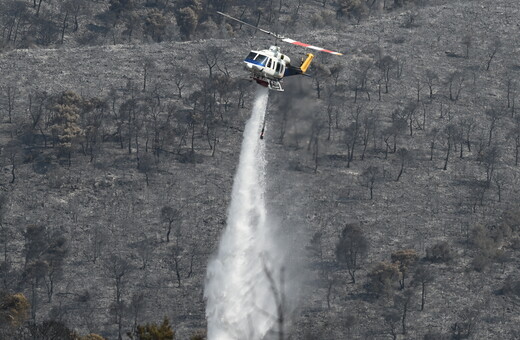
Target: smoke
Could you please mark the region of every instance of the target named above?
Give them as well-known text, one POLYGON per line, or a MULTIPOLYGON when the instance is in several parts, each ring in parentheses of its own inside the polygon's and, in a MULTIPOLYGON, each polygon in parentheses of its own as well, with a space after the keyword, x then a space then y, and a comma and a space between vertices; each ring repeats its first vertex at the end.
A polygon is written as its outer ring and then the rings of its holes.
POLYGON ((222 236, 217 253, 207 266, 207 279, 204 296, 207 301, 206 312, 208 327, 208 340, 264 339, 274 327, 282 301, 281 298, 284 293, 284 256, 274 237, 278 225, 268 216, 265 199, 265 170, 266 166, 264 141, 259 138, 267 108, 268 90, 259 87, 251 116, 245 128, 239 163, 233 186, 231 202, 228 213, 227 226, 222 236))
POLYGON ((275 123, 272 128, 273 141, 282 144, 299 147, 305 146, 317 125, 327 121, 327 117, 323 117, 326 113, 326 109, 321 102, 315 100, 316 94, 312 92, 313 85, 310 79, 302 77, 296 77, 293 79, 289 78, 285 80, 285 92, 275 93, 270 100, 271 107, 275 109, 277 113, 272 119, 275 123))

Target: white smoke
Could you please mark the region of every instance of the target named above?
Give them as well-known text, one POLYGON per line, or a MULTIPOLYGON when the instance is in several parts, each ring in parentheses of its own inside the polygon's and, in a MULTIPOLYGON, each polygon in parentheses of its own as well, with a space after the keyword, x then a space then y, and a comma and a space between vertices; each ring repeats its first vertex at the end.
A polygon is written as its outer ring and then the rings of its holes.
POLYGON ((264 197, 265 185, 265 152, 264 141, 259 138, 267 108, 268 90, 264 88, 258 88, 251 118, 246 124, 239 163, 233 186, 231 203, 229 208, 227 226, 222 236, 217 253, 208 265, 206 286, 204 295, 207 301, 206 309, 208 340, 262 339, 275 325, 279 301, 275 301, 275 296, 284 288, 278 284, 283 267, 283 259, 274 239, 275 226, 269 221, 264 197))

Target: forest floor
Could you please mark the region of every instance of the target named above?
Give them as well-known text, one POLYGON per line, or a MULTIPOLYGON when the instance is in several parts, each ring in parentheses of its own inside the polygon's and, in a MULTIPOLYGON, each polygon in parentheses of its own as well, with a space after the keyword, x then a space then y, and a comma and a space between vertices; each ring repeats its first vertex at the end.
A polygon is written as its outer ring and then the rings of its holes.
MULTIPOLYGON (((354 93, 346 85, 339 96, 338 123, 327 141, 327 124, 321 124, 317 164, 311 148, 315 121, 326 122, 327 101, 316 97, 313 79, 286 80, 284 93, 271 93, 266 136, 268 167, 268 203, 272 214, 278 217, 288 247, 295 249, 291 262, 301 266, 307 277, 302 283, 301 302, 292 319, 291 335, 297 339, 371 338, 389 338, 389 330, 381 315, 392 306, 392 301, 375 301, 366 295, 367 274, 380 261, 389 261, 393 251, 414 248, 423 258, 427 249, 440 241, 448 242, 456 255, 452 263, 428 265, 436 279, 428 286, 425 311, 419 311, 417 298, 409 312, 406 339, 418 339, 428 332, 450 334, 453 324, 463 321, 465 309, 478 312, 478 325, 472 334, 479 339, 513 339, 520 333, 518 304, 498 292, 509 275, 518 276, 518 251, 504 245, 504 262, 492 264, 480 273, 470 265, 477 252, 468 241, 475 226, 499 224, 505 212, 516 208, 519 192, 520 167, 514 166, 514 146, 507 137, 514 120, 509 113, 501 118, 494 137, 502 152, 496 171, 503 174, 500 201, 496 184, 482 194, 472 184, 487 177, 476 144, 485 144, 489 125, 485 111, 492 106, 506 106, 506 78, 519 72, 517 26, 513 21, 520 8, 514 0, 448 2, 370 17, 356 25, 339 24, 334 30, 316 30, 298 39, 347 52, 344 58, 317 56, 316 65, 344 65, 338 82, 348 84, 363 58, 375 59, 379 52, 399 60, 403 75, 391 79, 390 90, 379 102, 375 80, 370 83, 370 99, 362 91, 354 104, 354 93), (393 111, 417 100, 418 79, 423 85, 419 89, 420 110, 425 111, 426 127, 419 114, 412 137, 406 132, 398 136, 398 148, 406 148, 411 155, 398 182, 401 161, 395 153, 386 154, 382 138, 370 143, 364 160, 360 160, 361 143, 357 146, 349 168, 346 161, 345 132, 357 107, 365 114, 375 112, 384 127, 390 124, 393 111), (355 284, 351 284, 347 272, 335 262, 335 246, 346 223, 360 223, 370 245, 355 284), (430 131, 464 119, 474 120, 478 127, 473 132, 474 148, 458 158, 460 149, 452 150, 447 169, 443 170, 447 142, 440 136, 430 161, 430 131), (360 175, 370 166, 377 166, 381 172, 371 200, 367 188, 360 185, 360 175), (455 71, 463 72, 465 79, 458 101, 449 100, 447 78, 455 71), (434 70, 439 76, 431 99, 424 83, 426 69, 434 70), (321 257, 308 250, 314 234, 321 233, 321 257), (487 71, 489 54, 498 36, 502 44, 487 71), (286 135, 283 144, 278 139, 284 114, 288 114, 286 135), (472 37, 468 58, 462 40, 466 36, 472 37), (348 319, 354 314, 356 323, 349 327, 348 319)), ((2 187, 10 199, 4 223, 14 232, 9 247, 14 268, 23 268, 24 235, 27 225, 43 225, 66 236, 71 251, 51 302, 47 302, 45 286, 39 287, 37 321, 55 317, 83 334, 94 331, 112 340, 117 332, 111 307, 116 293, 110 262, 113 256, 124 259, 131 265, 123 281, 123 299, 128 306, 123 328, 130 330, 135 322, 157 322, 168 315, 180 340, 205 327, 203 292, 206 265, 224 228, 234 172, 238 159, 243 123, 250 113, 254 84, 244 83, 248 89, 245 102, 221 133, 215 156, 201 136, 196 142, 197 163, 183 162, 180 156, 166 152, 150 174, 148 186, 144 174, 138 170, 134 149, 121 148, 116 141, 104 142, 101 153, 93 162, 79 154, 73 156, 71 167, 56 161, 52 148, 25 151, 39 154, 37 161, 27 161, 19 166, 15 183, 9 184, 11 167, 4 165, 2 187), (178 232, 166 243, 166 225, 160 214, 164 205, 181 208, 178 232), (181 246, 179 286, 172 259, 178 241, 181 246)), ((240 37, 193 42, 21 50, 5 53, 0 60, 1 85, 15 84, 20 90, 14 120, 27 121, 27 95, 35 91, 54 93, 71 90, 85 97, 107 97, 112 89, 123 89, 130 79, 141 85, 145 61, 153 59, 157 69, 152 77, 161 85, 165 96, 175 97, 175 66, 183 65, 200 78, 208 74, 198 52, 211 46, 222 47, 225 64, 234 79, 245 78, 240 61, 246 49, 240 37)), ((13 124, 1 123, 0 136, 3 145, 9 140, 13 124)), ((199 84, 190 78, 185 89, 186 96, 198 89, 199 84)), ((184 101, 176 100, 180 109, 187 109, 184 101)), ((302 53, 294 47, 286 48, 292 54, 302 53)))

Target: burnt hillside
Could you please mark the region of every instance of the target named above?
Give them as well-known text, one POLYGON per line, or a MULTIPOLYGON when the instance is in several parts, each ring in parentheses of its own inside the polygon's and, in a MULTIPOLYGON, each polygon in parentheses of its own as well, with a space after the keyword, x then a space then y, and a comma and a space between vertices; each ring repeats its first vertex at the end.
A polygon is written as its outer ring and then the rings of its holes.
MULTIPOLYGON (((205 323, 203 292, 206 265, 225 226, 227 208, 245 120, 250 113, 255 85, 249 83, 241 61, 250 48, 262 49, 274 41, 211 14, 219 9, 302 41, 346 52, 344 57, 317 55, 309 77, 285 80, 283 93, 271 92, 265 141, 268 152, 268 201, 294 251, 292 262, 302 264, 304 275, 299 309, 289 313, 284 334, 291 339, 486 339, 511 339, 519 336, 517 303, 520 283, 517 255, 520 245, 518 196, 520 124, 516 107, 518 89, 517 26, 514 20, 520 8, 514 1, 323 1, 256 2, 252 7, 238 1, 98 1, 64 2, 36 1, 7 1, 11 12, 2 13, 3 51, 0 55, 0 85, 1 201, 0 248, 1 330, 4 338, 44 339, 54 333, 64 340, 93 333, 108 339, 138 337, 138 326, 168 318, 178 340, 204 335, 205 323)), ((308 52, 290 45, 281 47, 295 61, 308 52)))

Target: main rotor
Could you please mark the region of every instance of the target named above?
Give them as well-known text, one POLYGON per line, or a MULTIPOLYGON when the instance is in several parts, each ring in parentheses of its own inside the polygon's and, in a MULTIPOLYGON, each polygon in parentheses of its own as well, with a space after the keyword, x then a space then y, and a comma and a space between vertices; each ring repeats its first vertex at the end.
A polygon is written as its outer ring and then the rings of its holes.
MULTIPOLYGON (((336 55, 343 55, 342 53, 325 49, 323 48, 300 42, 269 31, 258 27, 233 17, 227 14, 217 11, 217 13, 223 16, 235 21, 259 31, 272 36, 279 40, 292 44, 299 46, 316 50, 322 52, 324 52, 336 55)), ((279 48, 278 51, 279 53, 279 48)))

